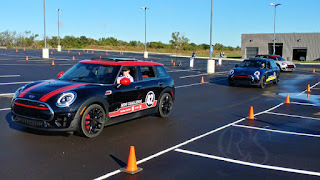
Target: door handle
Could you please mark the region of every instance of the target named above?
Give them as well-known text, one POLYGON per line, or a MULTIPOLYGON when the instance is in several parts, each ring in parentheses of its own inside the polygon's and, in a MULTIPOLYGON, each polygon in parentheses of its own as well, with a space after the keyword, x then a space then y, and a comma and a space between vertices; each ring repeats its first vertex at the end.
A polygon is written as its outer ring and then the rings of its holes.
POLYGON ((135 86, 136 89, 139 89, 143 86, 135 86))

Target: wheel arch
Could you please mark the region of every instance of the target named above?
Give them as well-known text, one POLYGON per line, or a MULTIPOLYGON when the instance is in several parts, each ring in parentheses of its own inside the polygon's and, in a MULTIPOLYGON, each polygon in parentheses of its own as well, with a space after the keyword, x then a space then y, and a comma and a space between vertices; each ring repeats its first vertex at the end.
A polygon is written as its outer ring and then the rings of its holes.
POLYGON ((108 111, 109 105, 108 101, 102 97, 91 97, 81 104, 80 108, 77 111, 74 120, 72 122, 74 127, 78 125, 80 120, 81 120, 82 113, 91 105, 93 104, 97 104, 101 106, 104 110, 106 114, 106 118, 107 118, 105 123, 107 123, 107 122, 109 119, 108 111))

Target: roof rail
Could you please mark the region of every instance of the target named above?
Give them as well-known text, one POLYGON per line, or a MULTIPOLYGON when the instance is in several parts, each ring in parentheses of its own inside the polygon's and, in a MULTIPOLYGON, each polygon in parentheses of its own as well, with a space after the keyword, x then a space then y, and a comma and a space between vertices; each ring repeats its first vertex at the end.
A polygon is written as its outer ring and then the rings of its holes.
POLYGON ((98 58, 92 58, 89 60, 96 60, 111 61, 116 61, 114 62, 123 61, 138 61, 140 60, 129 58, 102 58, 96 57, 98 58))

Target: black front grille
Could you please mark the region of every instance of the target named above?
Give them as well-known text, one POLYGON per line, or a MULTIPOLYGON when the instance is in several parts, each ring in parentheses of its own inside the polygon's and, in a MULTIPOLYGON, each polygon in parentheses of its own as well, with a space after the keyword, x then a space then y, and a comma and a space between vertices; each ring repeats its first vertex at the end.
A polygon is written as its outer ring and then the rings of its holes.
POLYGON ((40 102, 36 102, 23 99, 18 99, 14 102, 13 111, 14 113, 19 116, 27 117, 31 119, 43 120, 47 121, 52 120, 53 116, 52 112, 49 109, 46 104, 40 102))
POLYGON ((26 126, 40 127, 44 127, 44 121, 34 120, 27 119, 19 117, 17 117, 16 116, 15 121, 21 124, 28 125, 26 126))
POLYGON ((288 65, 288 68, 294 68, 294 65, 288 65))

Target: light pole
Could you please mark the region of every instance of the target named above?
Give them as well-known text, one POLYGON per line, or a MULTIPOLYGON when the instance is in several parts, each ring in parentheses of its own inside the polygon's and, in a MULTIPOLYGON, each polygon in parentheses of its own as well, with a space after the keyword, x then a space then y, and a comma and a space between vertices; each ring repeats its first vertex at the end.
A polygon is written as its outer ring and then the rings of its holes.
POLYGON ((147 46, 146 33, 146 15, 147 9, 150 9, 147 7, 142 7, 139 9, 144 9, 145 11, 145 47, 144 58, 148 58, 147 46))
POLYGON ((57 51, 60 52, 61 51, 60 38, 60 33, 59 26, 60 28, 59 21, 59 12, 63 10, 59 9, 56 9, 58 12, 58 42, 57 51))
POLYGON ((45 0, 44 1, 44 48, 42 50, 42 58, 46 59, 49 58, 49 49, 47 48, 46 37, 46 24, 45 9, 45 0))
POLYGON ((273 46, 273 55, 275 55, 275 39, 276 41, 275 36, 276 22, 276 7, 282 4, 276 4, 272 3, 268 5, 273 6, 274 6, 275 10, 274 11, 274 31, 273 46))
POLYGON ((215 60, 212 59, 213 48, 212 43, 212 25, 213 9, 213 0, 211 0, 211 10, 210 25, 210 57, 208 61, 207 62, 207 73, 215 73, 215 60))

